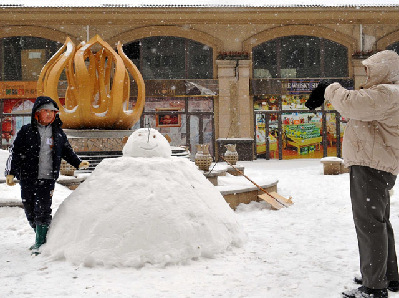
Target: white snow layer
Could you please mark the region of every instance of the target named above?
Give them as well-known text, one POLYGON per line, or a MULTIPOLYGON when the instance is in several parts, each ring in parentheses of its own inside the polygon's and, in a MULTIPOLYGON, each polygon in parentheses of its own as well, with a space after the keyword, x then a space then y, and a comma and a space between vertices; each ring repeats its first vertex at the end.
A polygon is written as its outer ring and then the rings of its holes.
POLYGON ((96 265, 141 267, 146 264, 161 265, 183 263, 199 257, 211 257, 233 246, 242 246, 245 236, 237 221, 236 216, 217 189, 210 183, 191 161, 184 158, 170 157, 170 146, 164 137, 155 130, 140 129, 131 135, 123 151, 124 157, 103 160, 85 182, 78 187, 62 204, 55 215, 48 234, 47 244, 43 246, 43 255, 50 255, 52 259, 65 259, 77 265, 83 264, 90 267, 96 265), (156 157, 140 157, 142 155, 156 157), (167 158, 157 156, 168 156, 167 158))
MULTIPOLYGON (((245 168, 245 174, 259 184, 258 177, 272 177, 279 180, 277 192, 286 197, 293 196, 294 206, 276 211, 266 208, 266 203, 241 204, 235 212, 236 217, 248 237, 242 247, 229 250, 212 258, 200 258, 185 265, 176 265, 161 267, 148 264, 141 268, 115 266, 110 268, 104 266, 88 267, 84 264, 76 265, 63 261, 54 261, 43 255, 32 257, 28 248, 34 241, 34 233, 27 222, 22 208, 0 208, 0 297, 19 298, 39 297, 43 298, 64 297, 77 298, 88 297, 149 298, 201 298, 205 297, 244 298, 340 298, 342 291, 359 287, 352 281, 354 275, 359 273, 359 257, 349 195, 349 174, 325 176, 319 159, 298 159, 294 160, 260 160, 240 162, 245 168)), ((399 183, 396 184, 394 194, 391 198, 391 223, 397 236, 399 232, 399 183)), ((72 191, 63 187, 55 189, 54 202, 63 201, 72 191)), ((0 202, 5 194, 19 190, 19 185, 0 189, 0 202)), ((89 205, 83 204, 81 213, 89 213, 99 202, 89 205)), ((389 292, 389 298, 399 298, 399 293, 389 292)), ((114 178, 106 183, 119 183, 114 178)), ((82 197, 98 194, 99 190, 92 194, 86 194, 82 197)), ((79 233, 70 221, 68 225, 79 233)))

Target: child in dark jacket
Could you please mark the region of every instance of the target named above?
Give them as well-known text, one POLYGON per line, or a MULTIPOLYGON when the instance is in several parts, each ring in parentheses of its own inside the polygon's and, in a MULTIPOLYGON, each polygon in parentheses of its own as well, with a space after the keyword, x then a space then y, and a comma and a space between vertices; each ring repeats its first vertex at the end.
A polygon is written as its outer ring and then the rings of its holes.
POLYGON ((52 219, 51 211, 52 197, 56 181, 59 176, 60 167, 62 158, 76 168, 85 168, 89 166, 88 161, 82 161, 75 153, 70 145, 64 132, 61 127, 62 122, 58 114, 58 106, 50 97, 44 96, 39 96, 36 100, 32 109, 31 123, 23 126, 18 133, 10 149, 10 155, 7 161, 5 174, 7 185, 11 186, 14 185, 14 177, 20 180, 22 202, 24 206, 26 216, 29 223, 36 233, 36 240, 34 245, 30 249, 37 254, 41 245, 45 243, 46 239, 47 231, 52 219))

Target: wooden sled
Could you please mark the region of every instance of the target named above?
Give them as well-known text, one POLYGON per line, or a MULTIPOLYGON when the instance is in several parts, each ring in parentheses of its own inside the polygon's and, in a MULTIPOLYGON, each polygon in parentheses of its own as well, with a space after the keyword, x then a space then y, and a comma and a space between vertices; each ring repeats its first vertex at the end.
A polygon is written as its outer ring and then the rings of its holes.
POLYGON ((287 199, 279 194, 275 192, 266 193, 266 191, 264 194, 258 195, 258 198, 263 200, 267 202, 271 207, 271 208, 275 210, 279 210, 283 208, 286 208, 292 205, 293 203, 291 198, 287 199))

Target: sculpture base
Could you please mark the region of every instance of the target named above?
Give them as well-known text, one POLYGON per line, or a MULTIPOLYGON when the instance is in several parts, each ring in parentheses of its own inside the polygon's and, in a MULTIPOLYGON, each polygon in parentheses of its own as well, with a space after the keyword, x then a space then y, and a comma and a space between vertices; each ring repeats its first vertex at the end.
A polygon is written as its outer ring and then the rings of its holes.
MULTIPOLYGON (((84 170, 78 170, 78 173, 92 172, 99 163, 105 158, 113 158, 122 156, 122 149, 128 138, 133 132, 132 130, 82 130, 64 129, 70 144, 75 152, 79 155, 82 160, 86 160, 90 162, 89 168, 84 170)), ((61 165, 60 174, 67 176, 75 176, 76 169, 65 161, 63 160, 61 165)))
POLYGON ((122 151, 126 138, 130 136, 134 132, 131 130, 82 130, 64 129, 64 133, 65 132, 71 145, 75 152, 79 153, 84 152, 99 152, 104 151, 108 152, 113 151, 122 151))

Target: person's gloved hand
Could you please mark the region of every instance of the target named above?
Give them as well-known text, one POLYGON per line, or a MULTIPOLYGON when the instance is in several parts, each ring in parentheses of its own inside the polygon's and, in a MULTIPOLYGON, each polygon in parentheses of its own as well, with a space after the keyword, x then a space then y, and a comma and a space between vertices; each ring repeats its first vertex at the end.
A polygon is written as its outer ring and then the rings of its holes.
POLYGON ((79 165, 79 169, 87 169, 89 167, 90 163, 87 161, 82 161, 79 165))
POLYGON ((15 184, 14 179, 14 175, 7 175, 6 178, 6 182, 8 186, 14 186, 15 184))
POLYGON ((325 81, 321 81, 315 89, 313 89, 305 105, 309 110, 313 110, 323 105, 325 99, 324 97, 325 89, 331 84, 325 81))

